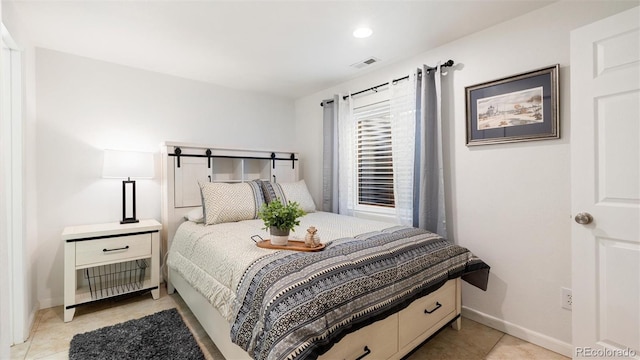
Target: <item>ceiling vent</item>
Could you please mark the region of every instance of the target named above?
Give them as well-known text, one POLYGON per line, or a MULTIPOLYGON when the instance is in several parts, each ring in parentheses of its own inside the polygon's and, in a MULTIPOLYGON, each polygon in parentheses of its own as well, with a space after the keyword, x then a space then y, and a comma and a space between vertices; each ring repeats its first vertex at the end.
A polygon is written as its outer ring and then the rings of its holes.
POLYGON ((360 61, 349 66, 359 69, 361 69, 363 68, 371 65, 380 61, 380 59, 374 57, 370 57, 362 61, 360 61))

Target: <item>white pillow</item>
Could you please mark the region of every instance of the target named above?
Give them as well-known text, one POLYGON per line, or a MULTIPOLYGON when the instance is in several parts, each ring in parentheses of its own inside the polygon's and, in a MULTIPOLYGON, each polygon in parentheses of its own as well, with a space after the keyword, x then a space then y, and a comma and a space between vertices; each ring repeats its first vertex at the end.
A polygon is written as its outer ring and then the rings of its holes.
POLYGON ((230 183, 200 183, 203 207, 204 219, 205 224, 209 225, 244 220, 256 219, 258 212, 264 203, 264 199, 259 185, 254 181, 249 182, 229 184, 230 183))
POLYGON ((283 183, 279 183, 281 189, 287 202, 296 202, 300 205, 301 209, 307 213, 314 212, 316 211, 316 207, 312 197, 309 192, 304 180, 301 180, 297 182, 283 183))
POLYGON ((194 209, 193 209, 186 214, 184 216, 186 220, 191 221, 196 223, 200 223, 204 222, 204 216, 202 207, 198 207, 194 209))

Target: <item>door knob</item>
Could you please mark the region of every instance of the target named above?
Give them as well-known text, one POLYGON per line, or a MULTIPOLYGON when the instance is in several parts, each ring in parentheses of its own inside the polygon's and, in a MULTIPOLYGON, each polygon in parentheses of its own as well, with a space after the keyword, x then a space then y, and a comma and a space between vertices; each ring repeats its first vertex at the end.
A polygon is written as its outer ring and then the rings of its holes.
POLYGON ((592 215, 586 212, 579 212, 575 217, 575 221, 580 224, 584 225, 589 224, 593 221, 593 219, 592 215))

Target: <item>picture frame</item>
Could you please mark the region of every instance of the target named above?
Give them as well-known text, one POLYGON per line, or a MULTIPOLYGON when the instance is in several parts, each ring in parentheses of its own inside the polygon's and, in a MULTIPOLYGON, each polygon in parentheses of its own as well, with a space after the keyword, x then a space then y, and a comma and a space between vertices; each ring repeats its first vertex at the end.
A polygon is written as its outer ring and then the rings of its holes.
POLYGON ((560 139, 559 120, 559 64, 532 71, 466 87, 466 145, 469 146, 539 140, 560 139))

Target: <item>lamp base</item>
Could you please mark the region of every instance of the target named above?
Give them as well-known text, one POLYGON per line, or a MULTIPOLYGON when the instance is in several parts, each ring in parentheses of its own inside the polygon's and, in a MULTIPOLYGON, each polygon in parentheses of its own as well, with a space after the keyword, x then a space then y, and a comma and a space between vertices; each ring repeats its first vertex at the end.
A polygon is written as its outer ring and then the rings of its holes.
POLYGON ((127 180, 123 180, 122 193, 122 201, 123 205, 122 212, 122 219, 120 222, 120 224, 138 223, 139 221, 136 217, 136 182, 129 179, 127 180), (127 185, 129 185, 132 191, 131 200, 132 200, 131 209, 132 211, 129 213, 127 213, 127 195, 126 197, 127 189, 127 185))

